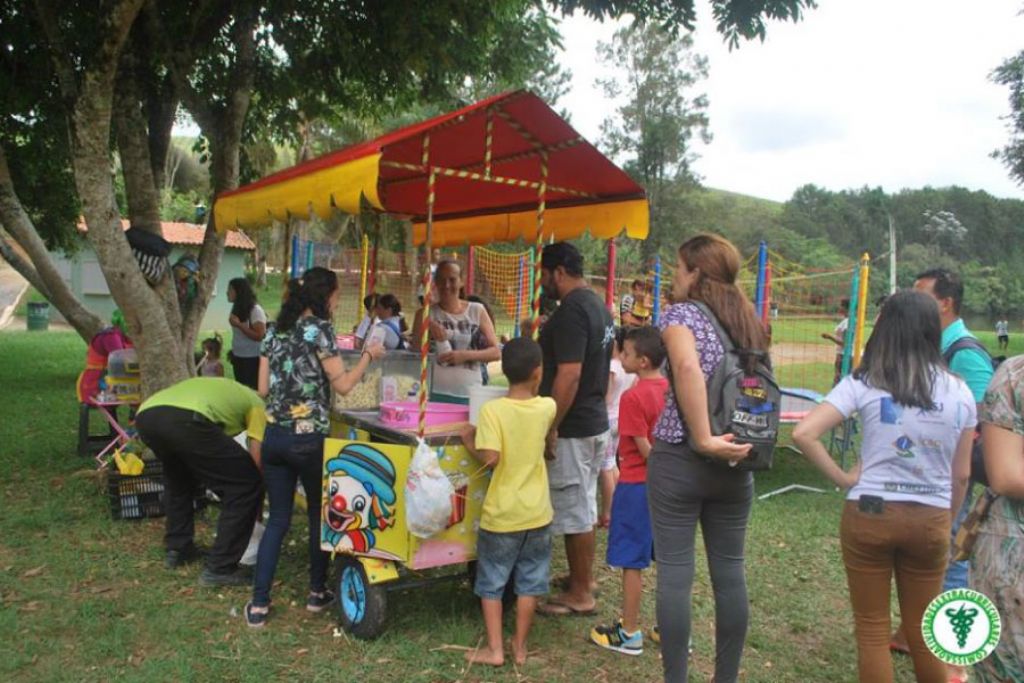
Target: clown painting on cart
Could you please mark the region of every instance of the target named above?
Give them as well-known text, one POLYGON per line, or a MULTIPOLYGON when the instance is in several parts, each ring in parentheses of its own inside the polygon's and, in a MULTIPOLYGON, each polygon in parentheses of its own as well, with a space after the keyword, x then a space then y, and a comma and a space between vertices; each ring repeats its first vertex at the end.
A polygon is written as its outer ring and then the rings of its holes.
POLYGON ((325 485, 322 515, 322 541, 333 550, 398 560, 397 555, 378 547, 378 534, 395 525, 396 505, 396 470, 390 459, 378 449, 366 443, 348 443, 333 457, 324 462, 325 485))

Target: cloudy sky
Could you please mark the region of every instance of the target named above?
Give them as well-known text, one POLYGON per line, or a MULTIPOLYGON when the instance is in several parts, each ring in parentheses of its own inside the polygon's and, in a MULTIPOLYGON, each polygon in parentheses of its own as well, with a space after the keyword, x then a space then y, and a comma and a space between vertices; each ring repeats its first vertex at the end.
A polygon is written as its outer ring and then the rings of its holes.
MULTIPOLYGON (((787 200, 798 187, 809 182, 834 190, 880 185, 888 191, 925 186, 959 185, 1004 197, 1024 198, 1024 189, 1010 181, 1003 165, 988 154, 1006 142, 1007 134, 1000 117, 1008 113, 1007 90, 990 83, 987 75, 1004 59, 1024 48, 1023 0, 824 0, 798 24, 771 23, 765 43, 747 43, 730 53, 715 30, 706 1, 698 0, 700 12, 695 39, 697 50, 710 58, 710 74, 702 89, 710 98, 709 114, 714 142, 700 148, 696 169, 708 186, 778 200, 787 200)), ((596 41, 609 39, 615 27, 576 16, 563 21, 564 64, 573 71, 573 91, 558 104, 571 112, 573 125, 588 139, 598 141, 600 122, 615 108, 593 84, 601 69, 595 58, 596 41)))

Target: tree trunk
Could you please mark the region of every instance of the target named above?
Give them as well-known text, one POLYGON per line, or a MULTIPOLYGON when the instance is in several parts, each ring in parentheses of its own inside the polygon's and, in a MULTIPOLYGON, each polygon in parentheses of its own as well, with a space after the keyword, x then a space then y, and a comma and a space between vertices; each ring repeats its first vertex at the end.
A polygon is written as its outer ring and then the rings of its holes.
POLYGON ((115 104, 113 115, 117 144, 122 166, 129 217, 132 227, 141 229, 158 234, 162 234, 160 223, 160 192, 154 177, 150 160, 150 142, 134 77, 135 73, 133 54, 127 53, 123 56, 114 98, 115 104))
POLYGON ((124 313, 139 355, 143 395, 147 395, 188 377, 177 330, 172 328, 161 299, 145 280, 128 245, 114 198, 109 150, 115 77, 120 51, 143 0, 126 1, 112 10, 105 41, 90 68, 82 76, 81 86, 71 117, 71 156, 76 186, 88 228, 88 238, 94 249, 112 295, 124 313))
POLYGON ((25 211, 15 191, 4 151, 0 147, 0 223, 25 252, 32 263, 36 277, 31 277, 8 258, 13 266, 34 285, 42 283, 43 289, 37 287, 81 336, 88 343, 97 332, 104 327, 104 321, 89 311, 78 301, 57 270, 48 250, 25 211))

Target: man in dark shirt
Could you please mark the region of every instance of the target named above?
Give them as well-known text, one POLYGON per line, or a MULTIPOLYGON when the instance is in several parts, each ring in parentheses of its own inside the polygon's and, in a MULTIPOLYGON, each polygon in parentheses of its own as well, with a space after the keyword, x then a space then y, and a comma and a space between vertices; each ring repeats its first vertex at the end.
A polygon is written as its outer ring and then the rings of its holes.
POLYGON ((605 401, 614 332, 613 320, 599 296, 588 287, 583 277, 583 257, 570 243, 561 242, 545 246, 541 261, 541 280, 545 293, 561 302, 543 328, 539 339, 543 353, 543 375, 540 394, 554 398, 557 408, 553 429, 558 431, 552 447, 553 458, 548 461, 549 486, 554 514, 551 533, 564 535, 569 569, 568 585, 563 593, 554 596, 540 609, 550 614, 590 613, 597 606, 592 593, 595 546, 594 527, 597 521, 597 482, 601 464, 609 440, 609 424, 605 401))

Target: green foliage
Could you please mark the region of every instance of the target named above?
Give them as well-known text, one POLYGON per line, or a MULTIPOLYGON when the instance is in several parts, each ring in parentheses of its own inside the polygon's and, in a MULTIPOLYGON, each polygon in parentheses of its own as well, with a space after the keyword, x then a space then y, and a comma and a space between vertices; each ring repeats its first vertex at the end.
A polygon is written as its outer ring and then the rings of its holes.
MULTIPOLYGON (((758 39, 763 41, 766 35, 766 20, 785 20, 798 21, 802 16, 803 10, 816 7, 816 0, 712 0, 711 5, 717 29, 727 41, 731 48, 739 47, 741 39, 758 39)), ((696 14, 694 0, 548 0, 548 4, 569 14, 577 9, 594 18, 601 20, 626 14, 634 15, 638 23, 652 23, 672 32, 682 28, 691 31, 695 28, 696 14)))
POLYGON ((179 192, 171 190, 167 190, 162 194, 160 210, 160 217, 162 221, 167 221, 191 223, 196 223, 196 206, 206 202, 204 195, 194 192, 179 192))
POLYGON ((52 77, 52 67, 44 39, 32 13, 24 3, 0 2, 0 35, 4 36, 4 49, 0 50, 0 92, 4 93, 0 107, 0 144, 6 154, 13 182, 23 206, 50 250, 73 250, 76 246, 75 223, 80 211, 78 199, 74 192, 67 142, 67 124, 59 107, 60 96, 52 77))
POLYGON ((1008 59, 991 74, 993 82, 1008 87, 1010 113, 1006 118, 1010 138, 1005 147, 992 153, 995 157, 1001 159, 1008 169, 1010 174, 1019 184, 1024 185, 1024 49, 1015 56, 1008 59))
POLYGON ((201 153, 195 150, 197 140, 183 137, 173 137, 165 166, 165 183, 178 192, 191 192, 203 196, 209 196, 210 180, 207 159, 202 159, 201 153))
POLYGON ((617 117, 606 118, 602 125, 602 143, 610 157, 624 160, 624 169, 645 187, 650 207, 650 232, 641 249, 644 258, 650 260, 667 241, 682 212, 687 193, 699 182, 690 168, 695 156, 690 147, 694 135, 709 142, 706 96, 691 92, 707 75, 707 59, 692 52, 693 42, 689 34, 677 37, 653 25, 641 26, 634 25, 616 30, 611 43, 598 44, 599 60, 610 68, 621 69, 622 73, 597 80, 609 98, 625 97, 625 103, 616 110, 617 117))
MULTIPOLYGON (((998 199, 982 191, 970 191, 960 187, 909 189, 890 195, 877 188, 833 192, 808 184, 797 190, 783 208, 782 223, 798 235, 828 241, 848 262, 866 251, 875 258, 888 254, 888 218, 892 218, 896 230, 898 261, 897 285, 904 287, 911 285, 916 274, 933 267, 945 267, 961 273, 966 285, 965 308, 967 312, 989 315, 1024 311, 1024 286, 1017 274, 1024 259, 1024 249, 1016 236, 1024 222, 1024 202, 1011 199, 998 199)), ((872 297, 883 293, 887 284, 887 259, 878 260, 872 282, 872 297)))

